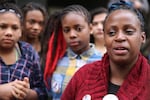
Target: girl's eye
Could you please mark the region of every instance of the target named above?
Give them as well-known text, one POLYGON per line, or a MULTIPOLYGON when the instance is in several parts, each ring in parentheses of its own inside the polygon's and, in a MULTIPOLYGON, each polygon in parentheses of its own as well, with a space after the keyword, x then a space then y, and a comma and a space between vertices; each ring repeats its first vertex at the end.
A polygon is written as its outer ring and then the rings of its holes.
POLYGON ((76 31, 79 32, 83 31, 82 30, 82 28, 80 27, 76 27, 76 31))
POLYGON ((77 25, 76 24, 75 29, 77 32, 81 32, 82 31, 84 27, 80 25, 77 25))
POLYGON ((2 24, 1 26, 0 24, 0 29, 6 29, 7 27, 7 25, 2 24))
POLYGON ((68 28, 64 28, 63 31, 65 33, 67 33, 71 30, 68 28))
POLYGON ((15 25, 16 26, 12 26, 13 31, 14 30, 18 30, 19 28, 19 27, 15 25))
POLYGON ((40 22, 38 23, 40 26, 44 26, 44 22, 40 22))
POLYGON ((92 24, 93 26, 97 26, 98 24, 98 22, 93 22, 92 24))
POLYGON ((36 21, 31 19, 32 20, 28 20, 28 21, 31 25, 35 23, 36 23, 36 21))

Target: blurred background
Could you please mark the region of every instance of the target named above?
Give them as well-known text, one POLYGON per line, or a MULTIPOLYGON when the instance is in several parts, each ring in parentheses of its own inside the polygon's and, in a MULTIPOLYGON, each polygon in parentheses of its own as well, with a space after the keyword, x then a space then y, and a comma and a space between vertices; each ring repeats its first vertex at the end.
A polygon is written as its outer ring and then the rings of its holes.
POLYGON ((64 7, 71 4, 80 4, 87 8, 89 10, 93 9, 100 6, 107 7, 108 0, 16 0, 18 5, 21 6, 22 6, 28 2, 34 1, 32 2, 38 2, 44 5, 46 5, 44 6, 48 9, 49 13, 52 13, 56 10, 62 9, 64 7))

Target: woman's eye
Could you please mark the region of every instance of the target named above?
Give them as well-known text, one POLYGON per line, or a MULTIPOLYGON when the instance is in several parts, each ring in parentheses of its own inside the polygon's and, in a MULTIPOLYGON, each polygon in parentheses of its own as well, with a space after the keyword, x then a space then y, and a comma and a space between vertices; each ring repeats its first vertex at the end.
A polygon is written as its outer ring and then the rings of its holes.
POLYGON ((131 35, 135 32, 132 30, 126 30, 126 32, 125 30, 126 34, 131 35))
POLYGON ((110 36, 114 36, 115 35, 115 31, 111 31, 108 33, 110 36))

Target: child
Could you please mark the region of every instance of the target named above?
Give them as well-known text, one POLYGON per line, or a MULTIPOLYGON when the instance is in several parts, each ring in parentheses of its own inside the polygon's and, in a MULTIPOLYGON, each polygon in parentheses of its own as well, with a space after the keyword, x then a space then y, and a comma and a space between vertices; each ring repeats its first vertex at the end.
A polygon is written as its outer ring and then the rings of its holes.
POLYGON ((47 15, 48 16, 45 8, 43 8, 45 7, 37 3, 31 2, 27 3, 27 4, 23 6, 22 10, 24 17, 23 33, 22 40, 27 42, 31 44, 38 53, 40 54, 41 50, 42 47, 40 47, 44 44, 41 44, 41 39, 43 36, 43 32, 45 28, 47 19, 47 15))
POLYGON ((1 1, 0 4, 0 100, 46 100, 47 96, 43 81, 43 77, 41 71, 39 61, 39 57, 35 50, 32 47, 32 46, 24 42, 19 41, 20 36, 21 38, 22 29, 22 25, 23 21, 22 14, 19 8, 14 4, 7 2, 7 0, 1 1))
MULTIPOLYGON (((90 40, 90 30, 91 32, 90 23, 90 15, 88 11, 83 7, 79 5, 72 5, 63 9, 63 11, 56 15, 59 17, 53 17, 58 19, 52 24, 55 25, 54 31, 51 31, 49 27, 45 28, 50 31, 47 32, 52 32, 51 36, 49 40, 49 46, 47 54, 46 65, 45 71, 44 74, 46 84, 49 95, 52 95, 53 100, 59 100, 63 91, 73 75, 80 68, 85 64, 90 63, 94 61, 102 59, 101 58, 101 54, 95 49, 93 44, 89 44, 90 40)), ((48 26, 51 26, 52 23, 48 23, 48 26)))
POLYGON ((107 17, 107 12, 108 12, 106 8, 100 7, 101 8, 96 8, 91 11, 91 17, 92 15, 91 21, 92 31, 91 35, 91 39, 90 39, 93 44, 94 42, 96 49, 100 51, 100 54, 101 52, 103 56, 106 52, 106 49, 104 39, 103 25, 106 15, 107 17))

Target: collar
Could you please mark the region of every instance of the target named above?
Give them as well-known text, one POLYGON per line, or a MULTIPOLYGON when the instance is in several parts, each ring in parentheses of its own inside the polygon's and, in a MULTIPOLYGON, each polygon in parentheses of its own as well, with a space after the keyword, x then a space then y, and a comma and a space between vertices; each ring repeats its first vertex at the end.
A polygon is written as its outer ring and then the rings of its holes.
MULTIPOLYGON (((88 57, 92 55, 94 55, 92 54, 96 52, 96 50, 94 44, 90 44, 92 43, 88 44, 90 45, 90 48, 79 55, 82 57, 80 58, 84 57, 88 57)), ((71 48, 68 48, 67 50, 67 54, 70 59, 76 59, 76 58, 78 55, 77 54, 73 52, 71 48)))

